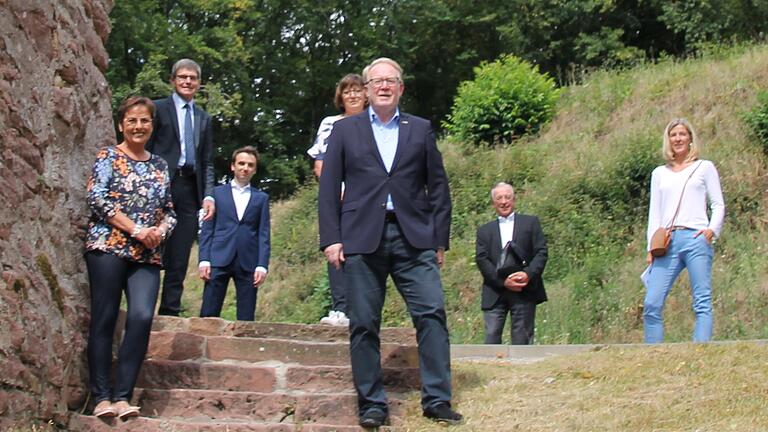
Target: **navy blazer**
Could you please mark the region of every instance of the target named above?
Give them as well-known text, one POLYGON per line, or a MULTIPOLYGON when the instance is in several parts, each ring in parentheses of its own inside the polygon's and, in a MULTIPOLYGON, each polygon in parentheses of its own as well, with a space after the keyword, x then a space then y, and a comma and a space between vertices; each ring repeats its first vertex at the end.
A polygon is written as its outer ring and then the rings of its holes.
POLYGON ((521 258, 528 262, 528 266, 524 270, 529 277, 529 284, 520 292, 512 292, 504 287, 504 280, 497 276, 496 267, 502 251, 498 219, 481 226, 477 231, 476 242, 476 263, 483 277, 481 304, 483 310, 489 309, 503 296, 510 298, 518 297, 525 300, 541 303, 548 299, 544 287, 542 276, 548 257, 548 251, 546 241, 538 217, 515 213, 515 218, 512 238, 523 254, 521 258))
MULTIPOLYGON (((164 158, 168 164, 170 179, 174 178, 181 152, 180 147, 180 136, 178 120, 173 98, 170 96, 166 98, 155 100, 155 111, 152 136, 145 147, 147 150, 164 158)), ((206 196, 211 196, 214 184, 212 124, 210 115, 194 103, 194 139, 196 151, 195 160, 195 166, 198 195, 198 206, 202 203, 202 199, 206 196)))
POLYGON ((268 268, 270 253, 270 229, 269 200, 267 194, 255 188, 251 187, 251 195, 242 219, 238 220, 237 214, 230 183, 214 187, 213 196, 216 201, 217 210, 212 219, 203 223, 199 239, 199 261, 209 261, 212 267, 223 267, 229 265, 236 256, 241 267, 245 270, 252 273, 257 266, 268 268))
POLYGON ((387 172, 375 142, 368 109, 362 113, 339 120, 334 125, 324 159, 319 191, 318 206, 321 250, 334 243, 342 243, 344 254, 372 253, 376 250, 381 240, 384 229, 387 195, 391 194, 399 224, 409 244, 418 249, 449 248, 451 205, 448 182, 441 155, 437 148, 433 131, 428 120, 400 112, 398 143, 391 170, 387 172), (341 182, 345 183, 343 203, 341 199, 341 182))

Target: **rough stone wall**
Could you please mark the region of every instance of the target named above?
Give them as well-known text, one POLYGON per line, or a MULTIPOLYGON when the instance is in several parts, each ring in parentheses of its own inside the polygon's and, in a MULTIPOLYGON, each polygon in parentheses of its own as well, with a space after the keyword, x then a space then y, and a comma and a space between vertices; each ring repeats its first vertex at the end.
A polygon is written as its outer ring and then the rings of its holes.
POLYGON ((115 141, 110 104, 111 95, 104 74, 109 60, 104 45, 110 30, 109 14, 113 0, 0 0, 0 275, 0 431, 13 424, 27 424, 33 419, 66 423, 66 409, 82 406, 87 395, 84 389, 89 295, 82 252, 87 207, 84 200, 85 181, 97 149, 115 141))

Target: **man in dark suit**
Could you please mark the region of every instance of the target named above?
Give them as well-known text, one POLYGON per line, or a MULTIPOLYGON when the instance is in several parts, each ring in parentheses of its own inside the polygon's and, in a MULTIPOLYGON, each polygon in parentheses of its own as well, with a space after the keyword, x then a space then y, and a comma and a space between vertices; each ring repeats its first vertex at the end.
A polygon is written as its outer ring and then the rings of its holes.
POLYGON ((195 104, 193 98, 200 86, 201 70, 197 63, 189 59, 181 59, 172 66, 171 81, 175 91, 171 96, 154 101, 156 106, 152 135, 146 146, 147 150, 164 158, 168 163, 173 203, 177 216, 178 224, 166 243, 163 258, 165 272, 159 314, 178 316, 181 308, 181 299, 191 248, 198 230, 198 210, 202 206, 204 220, 211 220, 215 211, 215 202, 211 195, 214 182, 212 125, 210 116, 195 104))
POLYGON ((331 264, 342 269, 347 286, 347 306, 350 323, 350 352, 354 381, 358 396, 360 423, 363 427, 377 427, 386 422, 389 413, 381 378, 379 334, 387 277, 391 275, 398 290, 406 302, 417 332, 421 370, 423 415, 432 419, 453 423, 460 421, 462 416, 451 409, 450 349, 439 266, 449 245, 451 206, 447 178, 429 121, 399 111, 398 104, 404 89, 401 67, 392 59, 379 58, 366 67, 363 73, 370 107, 365 112, 336 121, 331 134, 320 181, 319 203, 320 246, 331 264), (346 184, 343 202, 340 198, 342 181, 346 184))
POLYGON ((212 219, 203 223, 200 235, 199 248, 199 271, 201 279, 206 280, 200 317, 219 317, 230 278, 235 280, 237 307, 237 321, 253 321, 254 317, 258 288, 266 278, 270 252, 270 233, 269 200, 267 194, 250 186, 250 182, 257 169, 258 154, 255 148, 248 146, 233 151, 231 168, 234 178, 231 183, 215 187, 213 193, 218 206, 217 212, 212 219))
POLYGON ((536 305, 547 300, 546 294, 542 280, 542 276, 548 257, 546 240, 537 217, 515 213, 515 196, 512 186, 503 182, 495 185, 491 192, 492 204, 498 215, 497 219, 482 226, 477 230, 476 245, 476 263, 483 277, 481 306, 484 314, 486 344, 500 344, 507 314, 511 315, 511 344, 533 344, 536 305), (505 246, 512 262, 517 268, 505 267, 499 263, 505 246))

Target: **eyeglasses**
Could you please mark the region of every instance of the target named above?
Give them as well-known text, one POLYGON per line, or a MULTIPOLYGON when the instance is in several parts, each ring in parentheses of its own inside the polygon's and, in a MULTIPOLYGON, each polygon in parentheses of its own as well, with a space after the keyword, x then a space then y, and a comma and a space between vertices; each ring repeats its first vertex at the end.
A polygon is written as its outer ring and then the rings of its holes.
POLYGON ((366 85, 370 84, 374 88, 378 88, 382 87, 385 83, 389 86, 394 86, 401 82, 400 77, 390 77, 388 78, 376 78, 366 81, 366 85))
POLYGON ((198 76, 194 75, 176 75, 175 79, 176 79, 179 81, 184 81, 189 80, 193 82, 199 81, 198 80, 198 76))
POLYGON ((344 96, 359 95, 364 93, 363 89, 357 88, 353 88, 355 89, 348 89, 342 92, 343 97, 344 96))

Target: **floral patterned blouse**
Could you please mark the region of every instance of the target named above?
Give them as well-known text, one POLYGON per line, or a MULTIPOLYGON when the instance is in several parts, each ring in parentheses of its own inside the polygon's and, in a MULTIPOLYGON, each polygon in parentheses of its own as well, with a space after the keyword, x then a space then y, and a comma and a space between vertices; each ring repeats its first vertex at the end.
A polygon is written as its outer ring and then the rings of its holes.
POLYGON ((132 159, 115 145, 100 149, 87 184, 87 200, 91 213, 89 221, 85 249, 103 251, 128 260, 144 263, 162 265, 162 245, 154 249, 148 249, 139 241, 131 237, 129 233, 112 226, 106 219, 113 217, 119 211, 136 223, 146 227, 156 226, 164 222, 169 226, 168 235, 177 223, 171 200, 170 181, 166 161, 153 153, 149 160, 141 161, 132 159))

